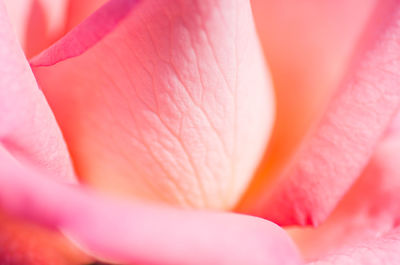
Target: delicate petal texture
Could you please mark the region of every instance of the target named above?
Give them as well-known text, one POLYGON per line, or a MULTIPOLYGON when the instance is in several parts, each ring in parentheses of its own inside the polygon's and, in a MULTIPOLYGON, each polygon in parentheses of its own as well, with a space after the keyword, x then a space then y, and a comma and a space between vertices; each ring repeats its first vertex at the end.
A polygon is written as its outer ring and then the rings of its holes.
POLYGON ((27 56, 28 57, 35 55, 48 46, 64 33, 68 0, 4 0, 13 25, 19 40, 24 49, 27 56))
POLYGON ((79 175, 90 185, 107 191, 180 205, 225 209, 233 206, 246 187, 262 154, 271 127, 273 112, 273 101, 263 61, 253 25, 249 2, 245 0, 173 0, 152 0, 148 1, 114 0, 107 4, 53 47, 32 60, 35 74, 56 115, 67 141, 79 175))
POLYGON ((399 44, 400 30, 399 22, 400 12, 397 1, 395 5, 384 5, 373 19, 359 50, 349 68, 348 78, 343 83, 337 92, 331 99, 325 112, 319 121, 305 138, 294 159, 288 166, 283 174, 276 182, 270 191, 263 194, 261 198, 246 211, 265 217, 282 225, 301 224, 308 224, 317 225, 326 218, 359 175, 366 164, 377 142, 382 135, 399 105, 400 97, 400 76, 398 72, 400 48, 399 44))
POLYGON ((400 233, 399 229, 398 229, 382 235, 376 238, 355 244, 350 245, 335 253, 327 256, 315 262, 309 263, 309 265, 375 265, 379 264, 390 265, 395 265, 400 263, 400 233))
MULTIPOLYGON (((25 163, 34 165, 48 172, 57 172, 57 180, 68 182, 75 181, 66 147, 52 113, 36 83, 34 77, 9 25, 4 5, 0 1, 0 148, 4 148, 17 159, 25 163)), ((56 233, 52 233, 11 220, 0 212, 0 256, 1 264, 14 265, 41 265, 45 264, 64 265, 78 264, 88 259, 72 248, 63 237, 56 233)), ((25 201, 25 207, 29 207, 29 201, 25 201)))
POLYGON ((5 12, 4 6, 0 3, 0 95, 0 144, 2 145, 17 158, 25 162, 29 162, 39 167, 43 167, 50 171, 57 172, 60 180, 67 181, 73 181, 74 179, 69 157, 63 138, 52 113, 42 93, 36 84, 35 79, 21 49, 16 41, 9 24, 5 12))
POLYGON ((234 265, 245 264, 296 265, 302 263, 295 247, 284 230, 270 222, 255 217, 233 214, 183 210, 116 201, 109 200, 78 188, 55 182, 19 165, 6 153, 0 151, 0 205, 9 211, 24 219, 36 222, 51 228, 59 227, 85 249, 99 257, 124 264, 159 264, 190 265, 199 264, 234 265), (26 200, 30 202, 30 207, 25 207, 26 200))
POLYGON ((304 229, 294 229, 290 232, 302 250, 305 257, 311 260, 317 260, 322 257, 336 253, 340 249, 348 245, 358 244, 366 240, 373 239, 389 232, 398 227, 400 219, 400 165, 397 160, 400 155, 400 131, 396 130, 396 132, 391 131, 379 145, 360 179, 358 180, 325 223, 315 229, 311 228, 304 229))

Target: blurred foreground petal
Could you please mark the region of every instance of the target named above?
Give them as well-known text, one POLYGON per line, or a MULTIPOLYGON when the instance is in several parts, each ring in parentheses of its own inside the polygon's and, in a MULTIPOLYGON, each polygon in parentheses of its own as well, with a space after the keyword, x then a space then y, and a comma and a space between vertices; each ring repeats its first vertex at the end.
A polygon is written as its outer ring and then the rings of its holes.
POLYGON ((91 259, 82 252, 56 231, 50 231, 47 229, 11 218, 0 212, 0 263, 3 265, 81 265, 90 263, 91 259))
POLYGON ((170 264, 179 265, 206 264, 235 265, 248 264, 293 265, 302 264, 297 251, 287 234, 278 226, 265 220, 254 217, 227 213, 192 211, 110 200, 76 187, 58 183, 42 176, 30 169, 22 167, 5 152, 0 152, 0 205, 9 212, 25 220, 31 221, 53 229, 60 228, 84 249, 100 258, 124 264, 170 264), (31 207, 25 207, 28 200, 31 207))

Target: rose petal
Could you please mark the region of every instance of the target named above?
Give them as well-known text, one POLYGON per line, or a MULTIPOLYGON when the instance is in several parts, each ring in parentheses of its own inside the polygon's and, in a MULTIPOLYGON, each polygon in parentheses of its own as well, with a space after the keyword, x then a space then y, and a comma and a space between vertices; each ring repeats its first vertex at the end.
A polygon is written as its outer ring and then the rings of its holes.
POLYGON ((277 100, 277 118, 266 161, 264 172, 260 178, 265 179, 265 175, 271 175, 273 171, 277 170, 286 164, 295 149, 309 130, 313 122, 321 115, 344 73, 349 59, 375 4, 377 0, 349 0, 327 1, 311 0, 306 3, 293 0, 251 0, 256 23, 273 79, 277 100))
POLYGON ((0 216, 0 258, 1 264, 12 265, 41 265, 45 264, 58 265, 75 265, 89 264, 91 259, 76 248, 65 238, 55 231, 50 231, 41 227, 30 224, 8 217, 1 213, 0 216))
POLYGON ((66 18, 66 11, 68 0, 4 0, 10 16, 13 25, 21 44, 23 47, 28 58, 37 54, 52 43, 64 33, 66 18))
MULTIPOLYGON (((48 105, 36 82, 22 51, 14 37, 2 2, 0 2, 0 141, 0 147, 5 149, 21 162, 34 165, 48 172, 57 172, 57 181, 76 182, 67 150, 59 129, 48 105)), ((88 261, 87 257, 72 247, 60 234, 52 233, 12 220, 0 212, 0 259, 2 264, 18 265, 27 264, 32 265, 41 264, 70 265, 88 261)))
POLYGON ((124 264, 222 264, 234 265, 239 264, 286 264, 291 265, 302 264, 297 251, 284 230, 270 222, 255 217, 226 213, 192 211, 133 203, 129 204, 122 201, 110 200, 79 188, 52 181, 27 168, 22 167, 5 152, 0 152, 0 205, 12 213, 26 220, 32 221, 53 229, 59 227, 72 237, 83 248, 101 258, 124 264), (31 207, 25 207, 28 200, 31 207))
POLYGON ((68 13, 67 21, 66 25, 67 31, 69 31, 74 27, 80 23, 91 14, 100 7, 108 1, 106 0, 87 0, 83 1, 79 0, 69 0, 68 13))
POLYGON ((9 24, 5 12, 4 6, 0 3, 0 106, 0 143, 10 152, 19 159, 34 164, 39 167, 43 167, 52 172, 57 172, 60 180, 67 181, 75 181, 69 157, 63 138, 54 117, 42 93, 38 88, 35 79, 20 47, 16 41, 9 24))
POLYGON ((265 186, 253 199, 249 198, 243 205, 247 207, 246 211, 272 220, 282 225, 302 224, 317 225, 326 218, 359 175, 370 157, 375 146, 391 119, 399 104, 400 98, 400 76, 398 72, 398 60, 397 55, 400 51, 398 44, 400 33, 400 29, 398 25, 399 13, 398 5, 387 2, 379 2, 383 3, 376 12, 361 44, 354 56, 353 62, 349 67, 348 77, 340 87, 334 97, 332 97, 326 110, 318 122, 304 139, 294 158, 270 190, 265 193, 265 186))
POLYGON ((329 255, 348 245, 353 245, 389 232, 399 226, 400 217, 400 196, 399 192, 400 188, 400 166, 397 160, 400 154, 400 134, 398 130, 395 134, 393 132, 382 141, 373 156, 361 177, 346 195, 332 214, 324 223, 316 229, 293 229, 291 233, 302 250, 305 257, 311 260, 316 260, 321 257, 329 255))
POLYGON ((349 245, 334 254, 325 257, 318 261, 309 263, 309 265, 374 265, 379 264, 392 265, 399 264, 400 260, 400 232, 398 228, 390 232, 373 239, 353 245, 349 245))
POLYGON ((170 1, 141 1, 115 0, 110 2, 58 43, 32 61, 35 74, 60 124, 72 154, 79 175, 90 185, 107 191, 180 205, 227 209, 236 203, 250 179, 261 156, 271 127, 273 112, 273 99, 252 22, 249 2, 244 0, 170 1))

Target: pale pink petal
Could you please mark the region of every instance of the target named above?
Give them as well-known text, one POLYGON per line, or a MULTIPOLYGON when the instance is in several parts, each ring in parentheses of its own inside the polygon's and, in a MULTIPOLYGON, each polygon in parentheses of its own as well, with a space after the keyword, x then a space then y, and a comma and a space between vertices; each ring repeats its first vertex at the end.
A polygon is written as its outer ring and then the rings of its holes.
POLYGON ((357 244, 366 240, 371 239, 386 233, 398 227, 400 219, 400 165, 397 160, 400 155, 400 135, 398 129, 396 133, 392 132, 380 143, 367 167, 361 177, 346 195, 326 222, 317 228, 305 228, 290 229, 291 233, 293 237, 301 248, 305 257, 311 260, 316 260, 321 257, 329 255, 350 244, 357 244))
POLYGON ((256 24, 274 82, 277 102, 277 116, 274 130, 268 152, 265 158, 265 162, 259 173, 259 182, 264 182, 278 174, 290 159, 299 144, 312 125, 325 109, 329 99, 341 80, 356 44, 374 7, 379 0, 330 0, 326 1, 312 0, 306 2, 294 0, 251 0, 256 24))
MULTIPOLYGON (((0 147, 6 149, 13 157, 26 164, 31 164, 48 172, 57 172, 57 181, 71 182, 75 181, 66 146, 50 109, 43 95, 39 89, 32 73, 21 49, 17 42, 7 18, 4 5, 0 1, 0 143, 0 147)), ((65 265, 78 264, 88 260, 86 256, 74 248, 58 233, 50 233, 42 229, 14 221, 0 211, 0 263, 12 265, 40 265, 44 264, 65 265)), ((27 202, 25 207, 29 207, 29 202, 27 202)))
POLYGON ((376 145, 399 105, 400 99, 400 75, 398 71, 400 48, 398 44, 400 33, 399 19, 400 15, 398 3, 390 5, 386 2, 381 2, 386 4, 378 7, 364 38, 360 44, 352 62, 349 67, 348 75, 336 93, 331 99, 326 110, 319 121, 310 130, 297 151, 294 158, 269 191, 259 194, 258 200, 248 200, 246 211, 274 221, 282 225, 304 224, 317 225, 327 217, 360 174, 368 161, 376 145))
POLYGON ((15 31, 21 44, 28 58, 37 54, 47 47, 64 33, 66 22, 68 0, 3 0, 6 5, 7 9, 15 31))
POLYGON ((254 29, 249 2, 245 0, 214 0, 198 1, 174 0, 148 1, 112 0, 53 47, 31 61, 36 76, 53 110, 65 136, 79 175, 90 185, 106 191, 179 205, 207 208, 228 209, 234 205, 248 184, 263 152, 272 125, 273 111, 273 97, 254 29))
POLYGON ((63 139, 54 117, 42 93, 39 89, 34 77, 21 49, 16 40, 9 24, 4 7, 0 2, 0 113, 0 144, 4 146, 9 152, 19 159, 45 168, 50 171, 57 172, 60 179, 68 181, 74 180, 70 159, 63 139))
POLYGON ((317 261, 309 263, 309 265, 375 265, 379 264, 390 265, 395 265, 400 263, 400 229, 396 229, 392 231, 379 236, 375 238, 347 246, 333 254, 324 257, 317 261))
POLYGON ((53 181, 36 173, 31 169, 21 167, 11 156, 0 150, 0 205, 9 212, 22 218, 53 229, 60 228, 84 249, 100 258, 124 264, 172 264, 176 265, 213 264, 224 265, 247 264, 294 265, 302 263, 295 247, 283 229, 268 221, 254 217, 228 213, 193 211, 106 199, 75 186, 70 186, 53 181), (29 207, 25 206, 29 201, 29 207))

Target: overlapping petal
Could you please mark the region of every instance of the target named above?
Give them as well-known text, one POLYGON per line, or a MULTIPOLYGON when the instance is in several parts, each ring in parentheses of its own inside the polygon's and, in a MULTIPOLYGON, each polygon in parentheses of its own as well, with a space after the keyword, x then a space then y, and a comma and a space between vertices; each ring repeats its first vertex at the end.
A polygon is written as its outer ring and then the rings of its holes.
POLYGON ((268 156, 268 167, 276 168, 287 162, 289 157, 315 121, 324 110, 329 99, 338 85, 345 71, 346 66, 377 1, 373 0, 353 0, 323 1, 313 0, 305 3, 294 0, 251 0, 256 24, 273 79, 277 100, 277 118, 274 132, 268 156))
POLYGON ((389 234, 398 229, 400 217, 399 195, 400 183, 400 167, 397 159, 400 154, 400 135, 398 130, 392 131, 381 141, 367 167, 361 177, 346 195, 332 214, 323 225, 317 228, 297 229, 290 231, 301 248, 305 257, 311 260, 317 260, 322 257, 333 255, 350 245, 355 245, 363 243, 365 241, 376 240, 383 235, 389 234))
POLYGON ((388 1, 380 1, 371 17, 363 38, 358 46, 351 62, 348 66, 348 72, 342 84, 331 98, 322 116, 315 125, 311 127, 294 156, 267 192, 263 189, 257 194, 264 198, 256 197, 247 201, 248 212, 268 218, 282 225, 305 224, 317 225, 327 217, 350 187, 361 173, 372 153, 377 143, 398 107, 400 98, 400 77, 398 73, 398 56, 400 49, 398 42, 400 31, 398 24, 399 16, 398 2, 388 1))
POLYGON ((14 156, 21 160, 57 173, 60 180, 73 182, 75 179, 67 149, 59 128, 43 94, 39 89, 28 63, 19 45, 16 40, 12 31, 3 5, 0 6, 0 21, 1 25, 0 36, 0 118, 0 143, 14 156))
POLYGON ((64 34, 65 30, 67 16, 68 0, 4 0, 11 20, 20 42, 23 47, 27 57, 32 57, 47 47, 58 38, 64 34))
MULTIPOLYGON (((47 172, 57 172, 57 181, 67 182, 71 183, 75 181, 69 156, 63 138, 50 109, 43 95, 39 89, 23 53, 13 34, 3 3, 0 2, 0 140, 0 147, 5 150, 16 159, 22 163, 31 165, 47 172)), ((55 264, 59 265, 78 264, 83 261, 87 261, 86 257, 71 246, 60 234, 48 232, 26 224, 16 222, 0 212, 0 256, 1 262, 14 265, 27 264, 31 265, 42 264, 55 264)), ((29 207, 29 201, 27 201, 25 207, 29 207)))
POLYGON ((80 265, 91 263, 92 259, 79 250, 57 231, 50 231, 41 227, 10 217, 1 212, 0 217, 0 258, 1 264, 12 265, 80 265))
POLYGON ((246 187, 264 150, 272 123, 273 113, 273 96, 256 36, 249 2, 244 0, 170 1, 163 0, 155 1, 112 0, 59 42, 31 61, 36 77, 48 100, 64 133, 79 174, 85 182, 100 189, 122 194, 187 206, 227 209, 234 205, 246 187))
POLYGON ((0 152, 0 205, 17 216, 35 222, 51 229, 61 229, 83 248, 100 258, 124 264, 222 264, 232 265, 237 264, 281 264, 294 265, 302 263, 297 251, 287 234, 281 228, 270 222, 254 217, 225 213, 219 213, 183 210, 137 203, 107 199, 80 188, 54 182, 31 169, 22 167, 5 152, 0 152), (27 201, 31 202, 29 207, 25 207, 27 201))
POLYGON ((67 33, 69 31, 83 21, 92 14, 99 8, 108 1, 106 0, 87 0, 83 1, 79 0, 69 0, 68 11, 66 22, 66 29, 67 33))

